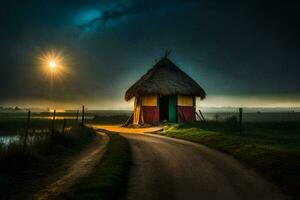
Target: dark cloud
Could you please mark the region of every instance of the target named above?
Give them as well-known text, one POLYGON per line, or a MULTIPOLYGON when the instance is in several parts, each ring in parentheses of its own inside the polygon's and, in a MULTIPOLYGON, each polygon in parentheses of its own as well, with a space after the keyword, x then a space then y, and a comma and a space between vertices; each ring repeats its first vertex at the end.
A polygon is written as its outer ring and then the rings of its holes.
POLYGON ((93 19, 86 24, 81 25, 80 27, 83 28, 88 28, 92 26, 94 26, 100 23, 100 24, 104 25, 108 23, 109 21, 118 19, 125 16, 132 15, 137 15, 145 12, 154 11, 158 9, 159 9, 170 6, 177 6, 180 4, 184 4, 194 2, 198 2, 195 0, 174 0, 172 1, 162 0, 160 1, 133 1, 129 3, 119 3, 115 4, 110 8, 103 10, 101 16, 98 17, 93 19))
POLYGON ((29 1, 0 1, 0 56, 0 73, 1 77, 0 86, 1 99, 17 99, 28 98, 45 99, 49 98, 48 86, 49 82, 47 78, 41 74, 35 60, 41 51, 52 49, 62 50, 71 60, 70 68, 72 73, 54 85, 55 89, 55 98, 68 101, 83 98, 122 99, 122 95, 129 86, 152 66, 163 54, 165 49, 174 49, 171 58, 207 90, 208 95, 215 94, 234 95, 247 94, 299 94, 300 88, 299 75, 300 19, 298 11, 300 7, 296 1, 282 0, 266 1, 254 0, 250 1, 192 0, 185 1, 181 0, 111 1, 67 1, 63 2, 58 0, 50 1, 33 0, 29 1), (94 15, 79 29, 76 21, 78 17, 95 11, 99 11, 100 15, 94 15), (81 30, 95 27, 88 31, 81 30))

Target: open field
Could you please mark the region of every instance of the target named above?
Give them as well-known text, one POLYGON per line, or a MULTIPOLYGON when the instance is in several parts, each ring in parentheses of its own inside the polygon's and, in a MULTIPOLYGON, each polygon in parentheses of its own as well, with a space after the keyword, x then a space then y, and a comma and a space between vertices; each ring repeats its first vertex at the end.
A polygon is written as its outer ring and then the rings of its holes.
MULTIPOLYGON (((23 134, 26 127, 26 119, 24 118, 4 118, 0 119, 0 136, 18 135, 23 134)), ((30 120, 30 125, 29 127, 31 132, 35 131, 36 132, 49 132, 51 129, 51 125, 52 121, 49 117, 49 119, 38 118, 34 118, 30 120)), ((63 124, 63 119, 56 119, 55 122, 55 129, 58 130, 62 130, 63 124)), ((71 127, 75 122, 75 120, 71 119, 70 119, 66 121, 66 127, 71 127)))
MULTIPOLYGON (((239 127, 236 119, 226 115, 217 121, 211 120, 204 123, 199 122, 188 124, 161 124, 165 129, 158 134, 192 141, 203 144, 209 147, 225 152, 246 163, 271 181, 277 184, 287 194, 295 197, 299 196, 299 191, 300 186, 298 182, 300 175, 299 171, 300 165, 300 121, 289 120, 269 121, 272 117, 268 114, 262 113, 266 116, 267 120, 258 120, 261 122, 251 122, 247 121, 243 123, 243 132, 239 133, 239 127)), ((52 153, 43 148, 48 146, 49 140, 38 140, 44 137, 48 137, 51 130, 51 113, 33 114, 30 125, 29 135, 34 136, 39 136, 37 141, 31 143, 28 157, 24 160, 20 153, 20 146, 9 148, 5 145, 1 145, 0 165, 3 161, 2 170, 2 176, 0 173, 0 187, 1 193, 8 195, 13 192, 7 189, 14 185, 19 188, 17 192, 20 195, 36 190, 37 186, 31 186, 27 191, 17 185, 36 184, 34 179, 38 180, 46 173, 52 173, 56 169, 55 165, 60 165, 67 159, 76 154, 84 148, 86 144, 90 143, 93 134, 87 134, 88 128, 83 135, 75 133, 74 137, 57 137, 58 142, 55 149, 52 153), (8 176, 16 177, 13 181, 7 184, 8 176), (10 156, 5 156, 7 151, 9 155, 13 155, 14 159, 8 159, 10 156), (9 166, 15 166, 22 167, 17 169, 9 168, 9 166), (17 176, 13 173, 18 171, 17 176)), ((93 173, 75 186, 69 194, 72 198, 83 199, 87 197, 102 197, 106 199, 110 199, 115 198, 105 191, 120 191, 120 186, 125 184, 130 157, 128 145, 125 139, 117 135, 113 134, 109 136, 113 139, 109 146, 109 150, 105 155, 103 161, 100 161, 93 173)), ((26 126, 26 114, 18 115, 10 115, 0 117, 0 138, 7 136, 12 137, 23 134, 26 126)), ((124 123, 129 115, 117 112, 111 113, 108 112, 102 115, 97 114, 97 117, 91 114, 85 119, 86 123, 95 125, 99 124, 103 125, 120 124, 124 123)), ((55 129, 57 133, 62 133, 63 119, 66 118, 66 122, 67 132, 72 132, 70 128, 75 124, 77 124, 74 113, 65 115, 58 113, 55 125, 55 129)))
POLYGON ((164 126, 164 130, 158 134, 187 140, 203 144, 209 147, 223 151, 243 161, 253 168, 278 185, 288 194, 297 197, 299 196, 300 162, 300 126, 298 122, 290 122, 254 123, 243 123, 243 131, 240 135, 238 124, 231 122, 211 122, 201 123, 170 125, 164 126))
MULTIPOLYGON (((24 113, 0 113, 0 136, 19 135, 23 133, 26 127, 27 113, 23 112, 24 113)), ((122 112, 122 111, 116 112, 118 111, 99 111, 97 112, 91 112, 85 113, 85 122, 90 123, 113 124, 120 124, 124 122, 128 119, 129 115, 126 111, 122 112)), ((31 129, 39 132, 43 131, 44 132, 50 131, 52 121, 53 113, 31 113, 30 128, 31 129)), ((57 130, 61 130, 63 126, 63 119, 66 119, 66 127, 69 127, 76 123, 76 113, 61 112, 63 113, 56 113, 55 128, 57 130)), ((81 122, 81 116, 80 114, 77 121, 81 122)))
MULTIPOLYGON (((254 111, 250 109, 244 108, 243 119, 248 122, 271 122, 294 121, 300 121, 300 110, 292 111, 275 111, 271 112, 270 110, 264 111, 254 111)), ((85 119, 94 119, 95 116, 101 117, 112 118, 117 116, 128 117, 132 114, 132 110, 85 110, 85 119)), ((202 111, 205 118, 209 120, 219 120, 221 121, 233 116, 238 116, 238 109, 232 109, 229 111, 219 108, 212 111, 202 111)), ((27 112, 21 111, 17 112, 0 112, 0 119, 23 119, 27 117, 27 112)), ((71 119, 76 119, 76 111, 68 111, 64 112, 56 112, 57 119, 64 119, 62 118, 71 119)), ((44 119, 48 119, 52 118, 53 112, 32 112, 31 114, 32 118, 44 119)), ((81 111, 79 111, 79 121, 81 118, 81 111)))
POLYGON ((63 173, 63 167, 69 159, 83 150, 90 142, 94 140, 97 136, 91 129, 75 125, 70 130, 63 133, 57 131, 52 139, 49 134, 43 134, 40 136, 34 136, 33 139, 29 140, 25 150, 21 141, 15 141, 5 145, 1 145, 0 152, 0 189, 1 197, 5 199, 31 199, 31 195, 32 195, 43 187, 47 183, 63 173))
MULTIPOLYGON (((248 122, 288 122, 290 121, 295 122, 299 122, 300 120, 300 112, 291 112, 293 111, 287 112, 247 112, 247 109, 243 109, 246 110, 243 114, 243 121, 248 122)), ((221 112, 203 112, 204 117, 209 120, 218 121, 225 121, 229 118, 234 117, 232 116, 238 117, 238 111, 232 112, 225 112, 219 111, 221 112)))
MULTIPOLYGON (((26 125, 26 113, 17 113, 15 114, 3 115, 0 119, 0 141, 1 145, 0 152, 0 162, 1 166, 0 181, 0 192, 3 197, 18 199, 20 198, 31 199, 31 195, 42 189, 42 187, 53 181, 63 175, 60 171, 72 158, 85 149, 86 145, 92 142, 97 135, 90 128, 78 126, 76 119, 76 113, 68 114, 57 113, 55 123, 55 136, 53 140, 53 147, 51 144, 51 137, 52 113, 44 114, 46 113, 32 113, 29 128, 29 138, 25 153, 23 155, 22 137, 25 131, 26 125), (65 133, 62 135, 63 119, 67 119, 65 133), (18 188, 18 190, 13 190, 10 188, 18 188), (46 178, 43 176, 47 174, 46 178)), ((111 141, 109 144, 109 148, 102 162, 99 162, 93 172, 92 176, 84 179, 75 186, 69 194, 72 198, 83 199, 87 196, 101 197, 112 200, 115 194, 110 191, 123 191, 125 182, 130 160, 130 150, 127 141, 122 137, 115 134, 110 134, 111 141), (96 186, 97 190, 93 190, 96 186)), ((113 114, 109 116, 105 115, 95 117, 91 115, 85 116, 85 122, 107 124, 118 124, 126 120, 128 116, 113 114)))

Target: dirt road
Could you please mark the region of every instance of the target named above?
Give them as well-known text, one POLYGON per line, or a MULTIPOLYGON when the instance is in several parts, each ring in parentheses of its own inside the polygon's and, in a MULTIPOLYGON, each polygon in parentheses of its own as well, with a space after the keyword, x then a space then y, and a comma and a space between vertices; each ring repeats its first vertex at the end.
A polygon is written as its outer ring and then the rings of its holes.
POLYGON ((138 199, 148 200, 159 199, 182 199, 187 200, 198 199, 209 200, 228 199, 233 200, 237 199, 250 200, 267 200, 288 199, 283 195, 274 186, 249 169, 240 162, 230 156, 208 148, 204 146, 189 142, 160 136, 153 136, 149 134, 121 134, 129 140, 133 153, 133 165, 129 178, 127 199, 137 200, 138 199))
POLYGON ((90 144, 82 153, 75 157, 73 159, 70 163, 70 167, 64 170, 64 175, 57 180, 50 184, 43 190, 36 195, 36 199, 40 200, 59 199, 65 199, 60 195, 63 195, 68 189, 79 181, 83 177, 89 174, 93 168, 101 158, 106 151, 106 147, 109 141, 109 137, 105 134, 98 132, 101 136, 101 140, 97 140, 90 144))

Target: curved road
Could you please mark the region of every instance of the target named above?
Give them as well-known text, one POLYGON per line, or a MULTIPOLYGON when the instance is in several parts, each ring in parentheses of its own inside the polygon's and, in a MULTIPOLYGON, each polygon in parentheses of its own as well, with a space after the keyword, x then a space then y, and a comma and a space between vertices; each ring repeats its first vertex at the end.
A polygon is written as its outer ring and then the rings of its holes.
POLYGON ((250 200, 268 200, 287 199, 284 195, 279 192, 274 186, 262 178, 254 172, 235 159, 223 153, 213 150, 201 145, 186 141, 149 134, 121 134, 128 139, 132 148, 133 156, 133 165, 128 183, 127 194, 127 199, 137 200, 141 199, 146 200, 157 200, 162 199, 166 200, 170 199, 175 200, 191 200, 196 199, 211 200, 226 199, 233 200, 237 199, 250 200))

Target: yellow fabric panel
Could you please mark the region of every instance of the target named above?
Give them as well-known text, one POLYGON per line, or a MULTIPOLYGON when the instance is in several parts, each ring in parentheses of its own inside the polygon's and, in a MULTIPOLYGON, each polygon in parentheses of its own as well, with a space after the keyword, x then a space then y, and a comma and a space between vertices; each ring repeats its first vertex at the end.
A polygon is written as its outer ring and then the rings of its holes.
POLYGON ((139 105, 137 97, 135 97, 134 107, 133 116, 133 125, 144 124, 143 113, 142 111, 141 113, 141 105, 139 105))
POLYGON ((178 95, 177 101, 177 105, 180 106, 193 106, 193 96, 188 96, 178 95))
POLYGON ((140 106, 138 106, 134 108, 133 119, 133 123, 134 125, 138 125, 139 124, 140 114, 140 106))
POLYGON ((137 101, 137 97, 135 97, 134 107, 133 116, 133 125, 138 125, 140 117, 140 106, 139 106, 137 101))
POLYGON ((143 96, 142 99, 142 106, 157 106, 157 95, 145 95, 147 96, 143 96))

